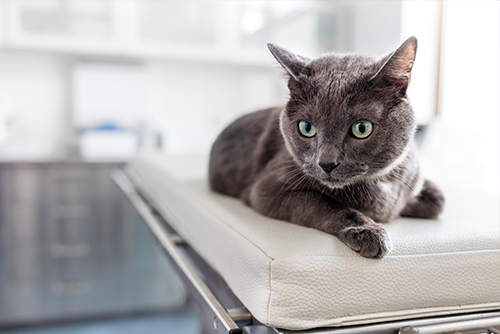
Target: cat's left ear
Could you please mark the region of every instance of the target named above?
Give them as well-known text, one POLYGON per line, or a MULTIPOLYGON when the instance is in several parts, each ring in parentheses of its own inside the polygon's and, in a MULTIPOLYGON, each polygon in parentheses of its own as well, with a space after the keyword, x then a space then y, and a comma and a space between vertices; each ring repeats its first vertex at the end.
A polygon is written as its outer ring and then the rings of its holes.
POLYGON ((288 72, 291 77, 297 81, 300 74, 305 66, 309 63, 310 59, 296 54, 290 51, 271 43, 266 43, 270 51, 283 68, 288 72))
POLYGON ((398 85, 403 89, 403 93, 405 93, 407 87, 411 80, 411 73, 416 56, 417 44, 417 38, 413 36, 408 39, 394 52, 381 60, 381 66, 379 70, 370 80, 373 82, 377 82, 381 81, 385 83, 398 85))

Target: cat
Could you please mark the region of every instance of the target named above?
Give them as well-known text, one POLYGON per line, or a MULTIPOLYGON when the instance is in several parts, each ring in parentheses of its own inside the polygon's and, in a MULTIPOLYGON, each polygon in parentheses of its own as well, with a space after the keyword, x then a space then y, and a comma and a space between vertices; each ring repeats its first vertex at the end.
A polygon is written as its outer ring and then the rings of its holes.
POLYGON ((436 185, 421 176, 414 137, 416 126, 414 113, 406 94, 417 49, 417 39, 411 36, 395 51, 379 60, 367 56, 328 54, 312 60, 268 42, 269 50, 284 69, 288 77, 289 99, 285 107, 270 108, 245 115, 235 121, 222 131, 212 146, 209 167, 209 184, 214 191, 239 198, 263 215, 323 231, 335 236, 363 257, 381 258, 390 251, 391 245, 388 233, 380 223, 388 222, 399 216, 437 218, 444 206, 444 197, 436 185))

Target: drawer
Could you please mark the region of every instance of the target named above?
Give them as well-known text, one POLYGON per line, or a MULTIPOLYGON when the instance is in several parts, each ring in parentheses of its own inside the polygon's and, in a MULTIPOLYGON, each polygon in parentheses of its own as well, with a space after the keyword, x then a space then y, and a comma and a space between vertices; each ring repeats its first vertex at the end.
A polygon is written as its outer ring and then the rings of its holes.
POLYGON ((3 235, 3 239, 8 238, 35 238, 39 235, 43 234, 44 228, 41 219, 43 215, 40 208, 39 203, 35 201, 31 202, 24 201, 12 200, 7 208, 4 207, 0 213, 2 221, 0 224, 4 227, 5 235, 3 235))
POLYGON ((112 280, 60 280, 56 281, 40 280, 37 285, 17 284, 0 289, 0 323, 30 321, 39 319, 89 316, 102 314, 108 312, 129 312, 133 311, 172 308, 181 308, 185 302, 185 294, 181 287, 170 286, 165 282, 161 282, 157 279, 129 282, 122 277, 117 277, 112 280))
POLYGON ((11 237, 11 227, 9 223, 10 221, 10 213, 9 204, 4 202, 0 202, 0 245, 6 241, 3 240, 6 240, 11 237))
POLYGON ((71 204, 80 202, 92 198, 92 190, 93 186, 92 169, 83 166, 67 165, 61 165, 59 166, 55 166, 44 171, 44 189, 49 197, 45 198, 47 204, 71 204))
POLYGON ((57 204, 73 204, 78 203, 89 200, 96 196, 95 191, 91 182, 82 180, 54 180, 46 185, 47 193, 50 197, 46 198, 48 205, 57 204))
POLYGON ((41 235, 49 235, 54 236, 61 234, 63 239, 69 236, 79 235, 87 239, 89 235, 105 234, 114 237, 122 227, 120 219, 120 199, 109 176, 110 168, 101 166, 70 165, 46 168, 25 168, 26 170, 5 169, 0 173, 2 184, 7 184, 9 189, 15 184, 22 188, 32 184, 37 184, 36 197, 22 196, 15 198, 9 195, 9 191, 0 190, 8 195, 2 195, 0 203, 0 239, 24 237, 37 237, 41 235), (19 181, 9 181, 10 175, 24 175, 15 178, 19 181))
POLYGON ((57 316, 57 310, 51 310, 45 303, 45 298, 43 290, 40 285, 32 284, 22 284, 18 282, 17 284, 2 285, 0 289, 0 323, 14 323, 36 320, 49 315, 57 316))
POLYGON ((85 164, 77 165, 72 164, 64 165, 55 165, 46 170, 48 179, 53 182, 57 182, 61 181, 63 182, 67 181, 72 182, 85 182, 89 180, 92 176, 92 172, 94 168, 89 165, 83 165, 85 164))
POLYGON ((113 184, 110 176, 111 170, 109 167, 96 165, 84 164, 80 165, 70 165, 53 167, 45 171, 46 175, 45 181, 45 185, 50 192, 55 198, 58 203, 69 203, 80 200, 98 198, 102 199, 108 197, 113 184))
POLYGON ((0 169, 0 199, 8 198, 21 201, 31 200, 35 200, 41 192, 42 184, 42 179, 43 173, 33 165, 17 164, 0 169))
MULTIPOLYGON (((117 245, 108 245, 88 248, 76 245, 66 245, 59 249, 53 247, 50 251, 45 247, 34 247, 26 253, 26 247, 16 253, 15 264, 25 265, 24 274, 30 275, 29 271, 39 271, 39 276, 35 279, 28 277, 13 277, 9 275, 8 279, 0 281, 0 321, 18 319, 40 319, 56 316, 61 317, 90 315, 105 312, 129 311, 159 308, 175 308, 184 305, 185 293, 179 280, 170 267, 152 268, 138 274, 130 258, 130 253, 123 252, 124 248, 117 245), (24 311, 23 307, 26 304, 30 304, 24 311), (26 257, 31 257, 27 262, 26 257)), ((10 274, 12 268, 7 268, 10 274)))
POLYGON ((107 311, 115 311, 119 306, 120 301, 119 289, 109 285, 104 286, 95 281, 82 279, 59 279, 55 280, 41 279, 35 284, 29 284, 16 282, 5 287, 0 291, 0 322, 27 321, 31 321, 39 319, 73 317, 96 314, 95 309, 102 308, 107 305, 107 311))
POLYGON ((52 204, 49 210, 49 214, 52 219, 59 220, 84 219, 89 217, 92 213, 91 207, 85 202, 79 202, 81 203, 63 204, 52 204))
POLYGON ((78 241, 59 241, 50 243, 43 239, 10 239, 7 243, 0 245, 0 263, 6 264, 1 270, 2 275, 6 275, 9 280, 27 280, 42 277, 71 278, 78 277, 115 277, 135 266, 134 245, 110 242, 105 243, 78 241))
POLYGON ((10 183, 11 185, 10 174, 10 168, 4 166, 0 166, 0 209, 6 206, 6 202, 11 196, 10 183))
POLYGON ((92 272, 92 264, 99 255, 97 250, 93 250, 88 243, 81 242, 63 243, 57 243, 47 244, 43 239, 11 239, 9 247, 0 247, 1 257, 6 266, 1 269, 9 282, 32 282, 41 278, 61 278, 88 277, 92 272))
POLYGON ((73 243, 87 243, 87 244, 95 242, 95 229, 92 221, 84 220, 57 220, 51 222, 47 230, 45 238, 49 244, 64 243, 62 244, 73 243))
POLYGON ((44 235, 50 236, 46 239, 50 242, 73 242, 80 241, 91 242, 93 237, 97 232, 97 221, 95 212, 90 205, 83 203, 76 204, 56 205, 50 206, 47 219, 45 223, 46 229, 45 227, 44 235))
POLYGON ((96 234, 98 221, 96 217, 96 213, 90 205, 84 203, 46 206, 41 203, 37 202, 31 204, 16 202, 5 210, 0 210, 0 231, 2 231, 2 239, 11 238, 38 238, 41 236, 53 236, 52 240, 60 240, 55 237, 62 236, 79 236, 83 238, 88 238, 90 234, 96 234))
POLYGON ((3 279, 9 282, 21 281, 26 282, 33 282, 38 278, 43 276, 44 262, 44 255, 42 251, 43 248, 39 245, 30 243, 28 247, 22 242, 19 241, 23 239, 11 239, 8 245, 4 245, 0 249, 0 256, 4 265, 2 268, 2 273, 3 279))

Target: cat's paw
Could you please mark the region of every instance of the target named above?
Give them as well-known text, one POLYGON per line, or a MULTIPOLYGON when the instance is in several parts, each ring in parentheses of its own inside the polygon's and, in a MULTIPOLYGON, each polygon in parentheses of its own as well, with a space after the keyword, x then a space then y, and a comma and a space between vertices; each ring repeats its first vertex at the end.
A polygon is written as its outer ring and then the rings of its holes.
POLYGON ((423 215, 427 218, 436 218, 442 213, 445 201, 444 197, 442 193, 435 184, 428 180, 425 180, 423 188, 419 195, 417 196, 418 200, 422 203, 423 207, 423 215))
POLYGON ((339 237, 345 244, 364 257, 371 258, 382 258, 390 251, 391 247, 390 239, 387 232, 380 224, 375 223, 365 224, 366 225, 348 227, 341 231, 339 237))
POLYGON ((400 215, 403 216, 434 219, 438 217, 442 212, 444 207, 445 201, 444 197, 442 193, 435 184, 428 180, 425 180, 424 184, 420 193, 409 201, 406 206, 402 211, 400 215))

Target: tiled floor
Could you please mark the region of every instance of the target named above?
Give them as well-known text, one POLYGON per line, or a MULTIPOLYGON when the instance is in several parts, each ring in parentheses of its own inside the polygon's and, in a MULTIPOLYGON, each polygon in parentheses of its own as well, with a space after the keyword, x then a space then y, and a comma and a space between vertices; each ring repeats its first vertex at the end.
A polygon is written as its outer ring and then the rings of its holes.
POLYGON ((76 324, 65 324, 50 326, 36 327, 14 330, 0 330, 0 334, 96 334, 175 334, 179 333, 186 334, 197 334, 201 333, 201 327, 197 318, 193 313, 186 311, 180 311, 157 315, 139 316, 128 318, 124 318, 75 323, 76 324))

